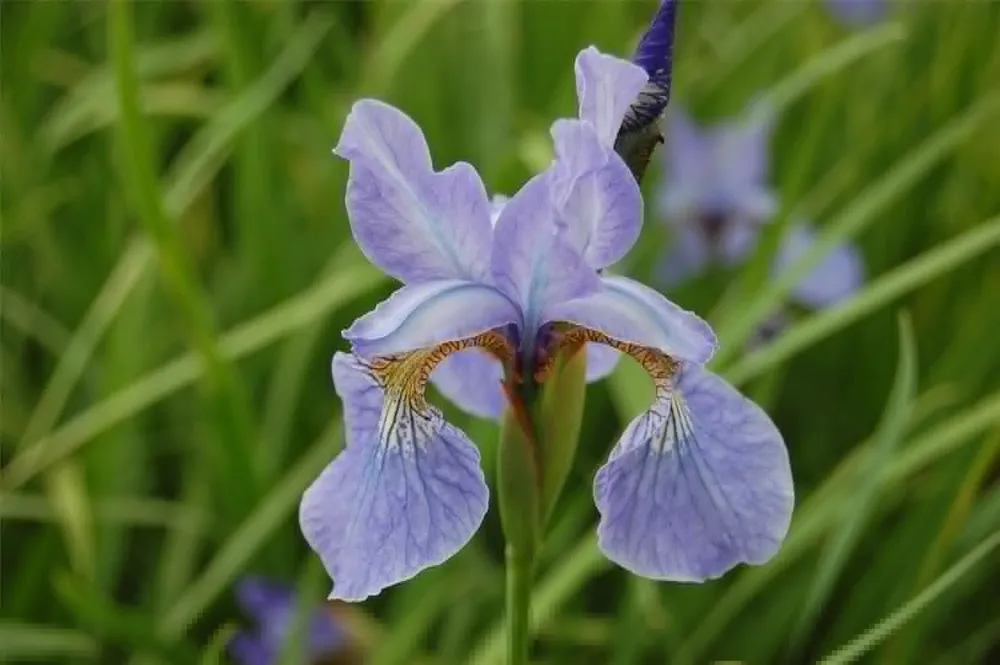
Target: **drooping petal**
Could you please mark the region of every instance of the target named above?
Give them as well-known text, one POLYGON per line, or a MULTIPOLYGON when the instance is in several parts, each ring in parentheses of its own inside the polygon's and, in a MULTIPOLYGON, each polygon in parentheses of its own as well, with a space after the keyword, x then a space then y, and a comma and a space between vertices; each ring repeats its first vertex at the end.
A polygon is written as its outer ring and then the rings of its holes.
POLYGON ((632 421, 595 480, 595 500, 601 516, 598 528, 599 546, 608 557, 633 573, 655 579, 698 582, 718 577, 739 563, 762 564, 774 556, 787 532, 794 499, 789 461, 782 437, 766 414, 723 380, 697 365, 682 362, 675 374, 657 380, 657 400, 649 411, 632 421))
POLYGON ((602 291, 588 297, 560 304, 548 312, 549 320, 569 322, 600 333, 620 343, 650 347, 673 357, 701 364, 709 360, 716 348, 716 338, 710 326, 697 316, 680 308, 657 292, 633 280, 618 276, 602 277, 602 291))
POLYGON ((365 357, 388 355, 436 345, 445 341, 470 337, 487 330, 509 324, 520 324, 520 313, 516 305, 495 288, 479 283, 455 280, 441 280, 403 286, 369 313, 356 320, 342 335, 351 343, 355 352, 365 357))
POLYGON ((530 180, 503 208, 495 230, 492 261, 494 279, 498 288, 514 302, 518 303, 523 313, 525 330, 534 331, 548 309, 557 303, 591 294, 600 289, 599 279, 595 271, 569 243, 556 225, 556 212, 552 200, 551 171, 546 171, 530 180))
POLYGON ((451 355, 442 362, 431 376, 431 381, 442 394, 465 412, 480 418, 499 419, 507 403, 502 387, 504 376, 502 365, 498 360, 477 349, 472 349, 451 355))
POLYGON ((603 145, 611 148, 626 112, 646 83, 648 76, 640 66, 613 56, 601 53, 592 45, 578 54, 575 64, 577 94, 579 102, 579 117, 593 125, 603 145))
POLYGON ((643 204, 639 186, 626 165, 617 153, 602 146, 592 126, 581 121, 559 120, 552 127, 556 157, 556 167, 553 178, 553 189, 559 209, 559 223, 566 231, 567 242, 595 269, 602 269, 622 258, 631 248, 638 238, 642 224, 643 204))
MULTIPOLYGON (((835 247, 797 284, 792 294, 793 298, 805 306, 817 309, 831 306, 854 294, 864 281, 864 268, 860 254, 854 246, 843 244, 835 247)), ((775 260, 775 274, 780 273, 798 261, 815 242, 816 236, 815 230, 806 223, 798 222, 789 229, 784 237, 775 260)))
POLYGON ((272 665, 277 659, 278 651, 269 644, 261 637, 245 631, 239 631, 232 637, 227 645, 227 650, 233 661, 239 665, 272 665))
POLYGON ((587 355, 587 366, 586 377, 588 382, 596 382, 606 377, 613 372, 620 358, 620 353, 611 347, 600 344, 588 343, 585 348, 587 355))
POLYGON ((478 528, 488 507, 488 490, 480 468, 478 450, 461 431, 446 422, 423 398, 424 385, 438 350, 430 350, 398 358, 380 359, 368 365, 351 356, 334 363, 335 379, 347 415, 357 408, 353 395, 358 392, 361 412, 352 420, 348 417, 348 444, 304 494, 300 508, 300 525, 309 545, 317 552, 335 583, 330 598, 357 601, 379 593, 384 588, 410 578, 427 567, 440 564, 464 546, 478 528), (376 427, 364 430, 357 425, 366 421, 372 394, 382 397, 376 427))
POLYGON ((412 119, 397 109, 379 101, 367 99, 355 102, 334 153, 352 162, 346 201, 352 232, 367 257, 387 273, 407 283, 439 279, 485 280, 488 276, 490 244, 490 209, 486 191, 475 169, 466 163, 457 163, 440 172, 433 171, 429 150, 421 130, 412 119))

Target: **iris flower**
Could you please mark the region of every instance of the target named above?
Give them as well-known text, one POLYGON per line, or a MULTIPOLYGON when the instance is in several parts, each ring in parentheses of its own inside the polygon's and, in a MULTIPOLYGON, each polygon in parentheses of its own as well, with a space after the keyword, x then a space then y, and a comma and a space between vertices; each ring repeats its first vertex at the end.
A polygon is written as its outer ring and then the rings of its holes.
MULTIPOLYGON (((242 609, 256 621, 258 628, 256 632, 240 631, 233 637, 228 646, 231 657, 241 665, 271 665, 277 662, 294 616, 297 599, 292 589, 286 586, 257 577, 246 577, 236 587, 236 599, 242 609)), ((343 648, 346 642, 345 634, 335 622, 331 614, 318 608, 310 620, 306 634, 306 654, 310 661, 328 656, 343 648)))
POLYGON ((719 576, 739 562, 760 563, 773 556, 788 528, 793 497, 787 453, 780 434, 764 412, 703 366, 717 348, 714 333, 704 321, 634 280, 601 272, 626 254, 639 236, 643 204, 635 178, 612 147, 626 111, 648 82, 644 68, 589 48, 579 53, 575 68, 580 118, 559 120, 551 127, 556 160, 509 198, 491 224, 491 199, 474 168, 462 162, 435 171, 422 131, 404 112, 372 99, 354 104, 334 153, 351 163, 345 203, 353 235, 366 256, 403 286, 342 333, 352 351, 333 356, 333 379, 345 413, 346 447, 306 491, 300 507, 300 527, 334 581, 331 597, 359 601, 449 558, 473 536, 488 509, 488 491, 474 443, 425 399, 428 381, 459 387, 451 395, 490 389, 482 410, 496 413, 496 399, 517 399, 517 386, 544 381, 556 354, 562 349, 605 348, 631 356, 650 374, 657 390, 653 404, 629 425, 594 481, 600 547, 609 558, 637 574, 657 579, 696 581, 719 576))
POLYGON ((657 201, 659 214, 674 228, 674 243, 662 266, 661 275, 669 286, 699 274, 715 261, 729 267, 741 263, 753 249, 761 226, 770 221, 777 208, 776 198, 769 184, 771 119, 763 114, 749 115, 747 119, 704 128, 697 126, 686 113, 677 109, 668 117, 667 145, 662 154, 664 178, 657 201))

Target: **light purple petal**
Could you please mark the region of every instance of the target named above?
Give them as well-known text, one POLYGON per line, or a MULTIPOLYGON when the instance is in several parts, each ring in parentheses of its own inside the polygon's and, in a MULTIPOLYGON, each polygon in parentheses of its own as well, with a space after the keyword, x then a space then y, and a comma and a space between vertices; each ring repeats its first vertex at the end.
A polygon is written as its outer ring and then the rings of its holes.
POLYGON ((491 227, 495 227, 496 224, 501 212, 509 200, 508 196, 501 194, 494 194, 490 201, 490 217, 491 227))
POLYGON ((570 120, 559 120, 552 127, 557 164, 553 187, 558 200, 560 225, 565 228, 568 242, 594 269, 601 269, 618 261, 629 251, 638 238, 641 229, 643 209, 642 197, 637 183, 628 167, 614 151, 602 147, 592 127, 586 123, 570 120))
POLYGON ((586 377, 588 382, 596 382, 606 377, 613 372, 620 358, 620 353, 613 348, 602 344, 592 343, 587 343, 585 349, 587 356, 587 360, 586 377))
POLYGON ((687 280, 703 273, 711 257, 711 249, 708 245, 700 229, 692 224, 676 226, 671 245, 659 265, 657 271, 657 277, 667 287, 675 286, 687 280))
POLYGON ((500 361, 478 349, 469 349, 451 355, 439 364, 431 376, 431 381, 443 395, 464 411, 477 417, 489 419, 499 419, 508 403, 502 388, 504 377, 503 369, 500 361))
POLYGON ((493 250, 493 276, 498 288, 514 302, 519 304, 524 315, 524 327, 533 331, 542 320, 547 309, 558 303, 599 291, 600 283, 595 270, 577 253, 558 230, 550 187, 551 171, 546 171, 530 180, 503 208, 495 230, 493 250))
POLYGON ((331 366, 334 388, 343 405, 343 414, 345 429, 345 439, 348 445, 355 441, 363 440, 369 432, 377 429, 384 400, 382 390, 365 371, 360 371, 357 359, 351 353, 335 352, 331 366))
POLYGON ((672 357, 699 363, 706 363, 715 351, 716 339, 711 327, 697 316, 680 308, 657 292, 631 279, 616 276, 602 278, 603 289, 597 294, 554 307, 549 313, 550 321, 566 321, 599 331, 619 341, 633 343, 659 350, 672 357))
MULTIPOLYGON (((300 507, 300 526, 311 548, 317 552, 334 582, 331 597, 355 602, 379 593, 382 589, 411 578, 425 568, 442 563, 463 547, 477 530, 488 507, 488 491, 479 463, 479 452, 462 432, 444 421, 437 409, 422 410, 407 400, 395 398, 379 409, 387 414, 381 427, 366 431, 350 427, 348 444, 305 492, 300 507)), ((338 364, 342 372, 353 372, 355 377, 337 387, 348 413, 352 410, 352 392, 368 382, 360 397, 367 403, 373 389, 385 396, 357 360, 347 359, 338 364)))
POLYGON ((669 115, 666 158, 666 177, 658 196, 658 209, 669 221, 689 223, 706 216, 760 223, 768 220, 777 211, 777 201, 768 184, 770 151, 769 144, 773 119, 763 114, 749 120, 702 129, 680 110, 669 115))
POLYGON ((660 393, 655 407, 632 422, 595 479, 595 499, 601 516, 598 528, 599 546, 609 558, 635 574, 654 579, 696 582, 719 577, 739 563, 763 564, 776 553, 788 530, 794 499, 789 460, 781 435, 766 414, 720 378, 698 366, 684 362, 674 393, 660 393))
POLYGON ((626 60, 600 53, 595 47, 590 46, 579 53, 575 63, 577 94, 579 102, 579 117, 594 126, 603 145, 607 147, 612 146, 628 107, 635 100, 648 79, 646 72, 639 66, 626 60))
POLYGON ((442 280, 403 286, 369 313, 356 320, 342 335, 352 344, 354 351, 364 357, 382 356, 433 346, 442 342, 467 338, 496 327, 520 323, 520 313, 516 306, 495 288, 482 284, 456 280, 442 280))
POLYGON ((756 247, 759 239, 762 228, 760 224, 750 221, 739 219, 733 219, 724 224, 718 240, 717 253, 725 265, 732 266, 740 265, 756 247))
POLYGON ((346 634, 330 611, 325 608, 319 608, 311 617, 307 637, 307 651, 314 660, 342 649, 346 643, 346 634))
POLYGON ((277 613, 286 612, 295 602, 293 589, 289 586, 277 583, 258 576, 246 576, 239 581, 235 588, 235 595, 237 603, 241 609, 261 624, 267 623, 270 617, 277 613))
MULTIPOLYGON (((808 307, 819 309, 834 305, 855 293, 864 281, 864 268, 860 254, 856 248, 850 245, 839 245, 830 251, 805 277, 795 288, 792 294, 793 298, 808 307)), ((799 260, 815 242, 815 230, 810 226, 801 222, 793 225, 787 232, 779 249, 775 264, 775 272, 780 273, 799 260)))
POLYGON ((842 23, 852 26, 860 26, 869 25, 881 19, 887 14, 888 4, 885 0, 827 0, 827 5, 831 13, 842 23))
POLYGON ((259 636, 243 631, 238 631, 230 640, 227 646, 227 650, 231 658, 239 665, 273 665, 277 659, 277 651, 259 636))
POLYGON ((348 116, 335 153, 351 162, 346 201, 352 232, 367 257, 387 273, 405 282, 447 279, 485 280, 488 276, 490 244, 490 208, 485 188, 474 168, 460 162, 440 172, 434 172, 424 135, 414 121, 398 109, 378 101, 369 99, 356 102, 348 116))

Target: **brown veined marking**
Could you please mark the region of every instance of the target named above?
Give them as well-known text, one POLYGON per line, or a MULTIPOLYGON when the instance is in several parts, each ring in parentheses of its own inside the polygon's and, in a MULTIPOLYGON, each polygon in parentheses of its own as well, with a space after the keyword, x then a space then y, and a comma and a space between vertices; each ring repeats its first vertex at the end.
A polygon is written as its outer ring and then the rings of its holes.
POLYGON ((560 329, 555 343, 556 351, 548 356, 547 362, 536 371, 536 380, 543 381, 551 371, 558 352, 567 348, 581 350, 587 342, 599 343, 613 348, 634 358, 653 380, 657 398, 664 398, 672 392, 672 378, 676 373, 680 365, 678 361, 663 352, 638 344, 619 340, 599 331, 571 324, 560 324, 560 329))
POLYGON ((386 410, 390 403, 403 402, 418 412, 427 412, 430 408, 425 396, 426 386, 434 369, 448 356, 463 350, 478 348, 499 360, 507 367, 514 357, 514 350, 509 340, 499 332, 488 331, 469 338, 444 342, 434 347, 380 357, 364 363, 375 380, 386 391, 386 410))

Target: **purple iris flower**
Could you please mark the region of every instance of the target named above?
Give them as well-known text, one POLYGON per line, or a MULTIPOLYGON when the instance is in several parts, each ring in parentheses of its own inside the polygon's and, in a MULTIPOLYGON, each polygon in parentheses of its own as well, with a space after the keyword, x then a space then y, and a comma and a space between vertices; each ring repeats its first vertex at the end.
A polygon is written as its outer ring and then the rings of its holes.
MULTIPOLYGON (((286 586, 257 577, 246 577, 240 581, 236 588, 237 603, 257 624, 257 632, 240 631, 233 637, 228 646, 231 657, 241 665, 269 665, 276 663, 291 626, 297 601, 293 590, 286 586)), ((345 635, 327 611, 318 608, 312 616, 305 635, 307 657, 311 660, 321 659, 345 647, 345 635)))
POLYGON ((627 109, 648 82, 644 68, 588 48, 575 61, 579 119, 561 119, 552 126, 556 160, 509 198, 491 223, 491 203, 475 169, 461 162, 435 172, 422 132, 405 113, 375 100, 355 103, 334 153, 351 162, 345 203, 354 236, 367 258, 404 285, 344 332, 352 352, 334 354, 333 381, 344 408, 346 447, 306 491, 299 510, 302 531, 335 583, 330 597, 360 601, 451 557, 475 534, 488 508, 488 491, 474 443, 425 400, 425 389, 431 380, 467 408, 478 398, 483 412, 494 416, 505 402, 502 387, 544 380, 552 359, 562 348, 603 347, 632 356, 649 372, 657 389, 654 404, 630 424, 595 479, 599 543, 606 556, 633 572, 656 579, 696 581, 719 576, 740 562, 762 563, 775 553, 789 526, 793 494, 787 454, 780 433, 761 409, 703 367, 716 349, 715 335, 706 323, 639 282, 601 272, 626 254, 639 236, 643 201, 634 177, 612 147, 627 109))
MULTIPOLYGON (((864 281, 864 266, 860 253, 855 246, 846 243, 834 247, 795 287, 791 294, 794 301, 804 307, 817 310, 835 305, 856 292, 864 281)), ((814 228, 806 222, 797 221, 787 231, 783 238, 776 257, 774 267, 776 273, 780 272, 799 260, 804 253, 815 243, 816 234, 814 228)))
POLYGON ((888 8, 886 0, 826 0, 827 7, 833 16, 846 25, 855 26, 870 25, 880 20, 886 15, 888 8))
POLYGON ((700 128, 682 111, 676 109, 668 117, 666 149, 662 152, 664 163, 664 182, 657 201, 659 213, 674 227, 674 242, 661 267, 661 276, 669 286, 699 274, 715 261, 728 266, 740 264, 755 246, 761 225, 769 221, 777 209, 776 198, 769 184, 771 118, 758 113, 747 120, 700 128))

